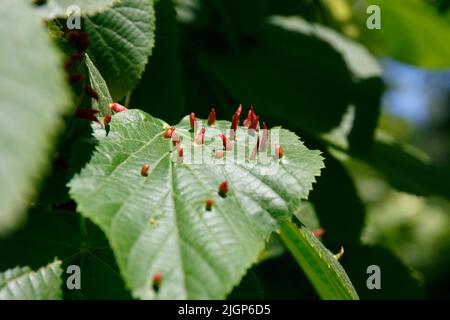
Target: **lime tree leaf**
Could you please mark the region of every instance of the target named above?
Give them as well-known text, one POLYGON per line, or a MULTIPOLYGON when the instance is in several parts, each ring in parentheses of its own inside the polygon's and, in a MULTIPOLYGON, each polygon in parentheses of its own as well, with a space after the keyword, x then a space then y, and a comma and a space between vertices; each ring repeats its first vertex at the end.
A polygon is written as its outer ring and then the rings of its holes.
POLYGON ((354 93, 354 82, 350 71, 342 55, 330 44, 312 35, 307 34, 298 30, 289 29, 269 22, 261 27, 261 34, 256 42, 243 49, 232 51, 199 53, 199 59, 202 66, 214 80, 219 82, 221 87, 225 88, 226 94, 245 105, 252 105, 262 110, 267 117, 278 117, 284 120, 292 120, 309 132, 325 132, 337 126, 351 101, 354 93), (289 48, 285 47, 286 42, 290 44, 289 48))
POLYGON ((88 54, 86 54, 86 66, 88 70, 89 77, 91 86, 94 91, 98 94, 99 100, 92 99, 92 108, 95 109, 100 110, 103 115, 112 113, 109 106, 113 101, 110 95, 108 87, 105 81, 100 73, 96 67, 93 63, 88 54))
MULTIPOLYGON (((43 209, 34 209, 29 212, 28 221, 23 228, 14 232, 8 237, 0 239, 0 250, 1 254, 0 265, 0 271, 19 265, 27 265, 31 268, 38 268, 57 256, 62 263, 63 270, 72 265, 80 266, 81 276, 81 290, 69 290, 67 286, 63 286, 63 299, 127 299, 131 298, 130 294, 126 291, 123 281, 120 276, 113 254, 104 235, 98 227, 89 221, 84 219, 74 212, 64 211, 47 211, 43 209)), ((64 283, 70 274, 64 272, 62 276, 64 283)))
POLYGON ((349 70, 353 75, 355 82, 354 92, 351 103, 355 106, 355 117, 351 132, 348 138, 350 147, 358 151, 363 152, 367 151, 372 145, 373 138, 380 111, 381 99, 383 91, 382 81, 380 78, 382 71, 377 59, 362 45, 344 36, 332 29, 315 23, 311 23, 299 17, 291 17, 273 16, 268 20, 271 24, 292 32, 297 32, 316 37, 331 45, 337 51, 341 54, 349 70))
POLYGON ((296 16, 292 17, 272 16, 269 20, 270 24, 274 25, 293 32, 299 32, 308 35, 314 36, 330 44, 335 49, 340 52, 348 67, 355 77, 362 79, 376 77, 380 77, 382 72, 381 68, 376 58, 362 45, 349 39, 332 29, 316 23, 311 23, 300 17, 296 16))
POLYGON ((416 149, 407 144, 390 141, 386 139, 376 139, 372 152, 369 156, 361 156, 360 159, 379 171, 392 186, 399 190, 418 195, 425 196, 439 196, 450 199, 450 168, 447 166, 442 166, 436 165, 425 159, 418 154, 416 149))
POLYGON ((279 228, 279 222, 290 218, 291 214, 308 194, 323 164, 319 151, 308 150, 294 133, 276 127, 270 130, 266 152, 259 152, 255 160, 248 160, 248 156, 256 144, 257 136, 240 127, 236 133, 236 140, 231 142, 232 150, 225 152, 225 158, 216 159, 213 151, 223 149, 222 139, 217 137, 219 131, 230 127, 230 123, 223 121, 217 122, 215 127, 206 127, 205 142, 202 146, 192 142, 193 134, 189 130, 189 120, 185 118, 176 128, 175 133, 180 138, 183 151, 183 160, 179 159, 179 153, 170 140, 164 138, 166 123, 138 110, 130 110, 113 115, 109 136, 105 136, 104 131, 93 126, 95 135, 99 142, 98 147, 89 164, 70 183, 70 194, 77 203, 80 212, 100 226, 109 240, 126 283, 135 297, 173 299, 224 298, 241 279, 247 270, 257 259, 271 233, 279 228), (152 280, 156 273, 161 273, 163 278, 160 288, 156 293, 153 289, 152 280), (227 180, 229 189, 226 197, 221 197, 218 193, 219 184, 227 180), (283 147, 282 159, 275 159, 275 141, 283 147), (139 173, 144 164, 150 164, 149 176, 143 176, 139 173), (211 211, 206 210, 205 203, 209 197, 215 201, 211 211))
POLYGON ((286 221, 281 224, 281 229, 280 236, 299 264, 307 276, 322 299, 344 300, 352 300, 359 298, 350 280, 341 265, 330 251, 324 247, 320 241, 305 227, 298 227, 292 222, 286 221))
POLYGON ((86 30, 89 34, 90 40, 90 45, 88 52, 91 58, 108 84, 112 96, 115 100, 121 98, 136 86, 143 72, 154 43, 154 26, 155 20, 152 0, 123 0, 110 8, 94 16, 84 18, 84 22, 86 30))
POLYGON ((49 19, 53 19, 59 17, 67 17, 67 9, 72 6, 77 6, 80 10, 81 15, 91 15, 106 9, 106 8, 121 0, 48 0, 43 4, 37 6, 37 10, 42 17, 49 19))
POLYGON ((373 144, 372 148, 368 154, 362 154, 338 145, 331 139, 324 140, 329 146, 330 151, 338 151, 346 153, 355 159, 362 161, 374 169, 393 187, 400 191, 422 196, 439 196, 445 198, 450 198, 450 171, 448 166, 435 164, 420 150, 407 143, 399 142, 388 135, 384 132, 380 131, 373 144))
POLYGON ((369 0, 367 4, 374 4, 379 6, 381 10, 381 30, 376 30, 382 42, 382 53, 404 62, 418 66, 428 68, 446 68, 450 67, 450 62, 448 58, 450 54, 450 43, 447 38, 450 33, 450 23, 443 15, 439 15, 438 11, 424 1, 420 0, 406 0, 402 1, 380 0, 369 0))
POLYGON ((15 226, 20 219, 30 197, 36 188, 33 182, 41 177, 42 173, 47 166, 54 137, 59 131, 62 122, 61 116, 71 104, 69 93, 63 71, 61 60, 38 16, 33 10, 30 5, 22 1, 5 0, 0 2, 0 40, 2 44, 0 48, 0 109, 2 113, 0 120, 0 233, 6 232, 15 226))
POLYGON ((54 300, 61 299, 62 295, 61 284, 62 284, 61 277, 62 272, 61 265, 61 261, 56 260, 56 261, 36 271, 31 270, 29 267, 16 267, 0 273, 0 300, 54 300))

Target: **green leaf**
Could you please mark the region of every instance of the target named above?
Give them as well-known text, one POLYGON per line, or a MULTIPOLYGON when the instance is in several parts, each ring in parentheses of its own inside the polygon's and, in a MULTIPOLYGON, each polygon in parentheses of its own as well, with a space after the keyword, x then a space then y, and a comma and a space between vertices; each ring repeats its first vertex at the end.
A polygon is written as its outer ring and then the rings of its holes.
POLYGON ((148 57, 151 54, 154 42, 154 26, 155 20, 152 0, 123 0, 110 8, 94 16, 84 18, 84 24, 90 38, 90 44, 88 52, 92 60, 106 81, 110 90, 112 97, 116 100, 124 96, 137 85, 138 81, 141 77, 147 63, 148 57))
POLYGON ((86 54, 86 65, 89 74, 90 84, 93 90, 97 93, 99 97, 98 102, 96 99, 92 99, 92 108, 95 109, 100 110, 103 115, 107 114, 111 114, 111 110, 109 106, 113 101, 110 95, 108 87, 105 81, 100 73, 96 67, 93 63, 88 54, 86 54))
MULTIPOLYGON (((72 265, 80 266, 81 276, 81 289, 69 290, 67 286, 63 286, 63 299, 129 299, 130 295, 125 289, 124 283, 120 276, 113 254, 104 235, 98 227, 89 221, 83 219, 79 214, 62 210, 50 212, 40 209, 34 209, 29 214, 29 218, 24 228, 13 233, 8 237, 0 240, 0 270, 9 268, 16 265, 28 265, 32 268, 37 268, 52 259, 56 255, 62 263, 63 270, 72 265)), ((65 282, 69 274, 64 273, 62 277, 65 282)))
POLYGON ((437 11, 432 6, 421 0, 405 0, 401 1, 383 0, 371 0, 367 3, 380 6, 381 12, 381 30, 376 30, 382 42, 382 53, 407 63, 426 68, 446 68, 450 67, 450 63, 448 58, 450 54, 450 43, 447 38, 450 33, 450 23, 443 15, 439 15, 437 11))
POLYGON ((420 156, 416 149, 407 144, 390 141, 385 140, 377 140, 374 145, 371 154, 367 156, 361 156, 360 159, 379 171, 392 186, 399 190, 423 196, 439 196, 450 199, 450 170, 448 166, 442 166, 436 165, 420 156))
POLYGON ((353 150, 340 146, 330 139, 325 139, 326 143, 330 145, 330 150, 340 151, 346 153, 354 159, 364 162, 380 173, 389 184, 398 190, 422 196, 439 196, 445 198, 450 198, 450 171, 448 166, 434 164, 427 155, 420 150, 407 143, 398 142, 381 131, 373 144, 372 148, 369 153, 362 154, 353 150))
POLYGON ((61 284, 62 284, 61 277, 62 272, 61 265, 61 261, 56 260, 56 261, 34 272, 28 267, 17 267, 0 273, 0 300, 52 300, 61 299, 62 295, 61 284))
POLYGON ((349 39, 332 29, 316 23, 311 23, 298 16, 289 17, 273 16, 269 20, 270 24, 277 26, 286 30, 316 37, 330 44, 336 51, 340 52, 348 67, 355 77, 362 79, 377 77, 381 76, 382 72, 381 68, 376 58, 362 45, 349 39))
POLYGON ((341 265, 330 251, 324 247, 320 241, 308 230, 304 227, 299 228, 292 222, 287 221, 281 224, 281 231, 280 236, 299 264, 307 276, 322 299, 345 300, 358 299, 358 296, 350 280, 341 265))
POLYGON ((120 0, 48 0, 43 4, 37 6, 37 10, 41 16, 47 19, 53 19, 59 17, 67 17, 67 9, 71 6, 77 6, 81 11, 81 15, 91 15, 99 12, 107 8, 120 0))
POLYGON ((354 100, 355 114, 352 127, 348 137, 349 148, 356 152, 363 153, 368 153, 372 149, 375 133, 378 123, 379 116, 381 111, 380 109, 382 104, 381 100, 384 89, 384 84, 380 78, 370 78, 359 81, 357 85, 358 90, 354 100))
POLYGON ((94 127, 94 133, 99 142, 98 149, 85 169, 70 182, 70 194, 77 203, 80 212, 100 226, 110 241, 123 277, 135 297, 173 299, 224 298, 241 279, 247 270, 256 260, 270 234, 279 227, 279 221, 289 219, 292 212, 308 194, 323 164, 319 151, 309 151, 295 134, 283 129, 271 129, 267 157, 262 153, 258 154, 257 160, 248 160, 249 151, 255 147, 257 136, 248 134, 246 129, 240 128, 236 131, 237 141, 232 143, 233 150, 245 151, 243 157, 233 157, 233 151, 226 152, 226 164, 212 156, 214 148, 222 149, 222 141, 217 137, 218 129, 230 128, 230 123, 223 121, 216 122, 216 128, 208 127, 205 134, 205 144, 200 146, 192 143, 192 134, 189 130, 189 121, 186 117, 177 127, 176 132, 181 137, 184 154, 182 163, 170 140, 163 138, 166 124, 139 110, 130 110, 113 115, 109 136, 105 136, 104 131, 94 127), (157 273, 162 273, 163 279, 160 290, 156 293, 152 290, 152 278, 157 273), (284 157, 279 160, 274 158, 274 144, 277 139, 284 150, 284 157), (218 195, 218 187, 224 181, 228 181, 229 191, 225 199, 218 195), (140 175, 142 164, 149 164, 151 169, 148 178, 140 175), (205 209, 206 198, 212 198, 215 204, 210 212, 205 209), (203 154, 203 162, 196 157, 203 154))
POLYGON ((61 116, 71 104, 60 57, 53 45, 48 34, 43 27, 40 19, 30 6, 23 1, 4 0, 0 2, 0 40, 2 44, 0 48, 0 109, 2 113, 0 120, 0 192, 0 234, 14 228, 19 220, 23 218, 23 212, 27 205, 29 198, 33 195, 36 188, 33 182, 40 178, 47 167, 53 140, 60 129, 62 122, 61 116))
POLYGON ((198 59, 206 71, 226 89, 228 95, 244 105, 253 105, 264 112, 265 116, 292 120, 309 132, 325 132, 338 125, 352 99, 354 84, 351 73, 341 54, 328 43, 314 36, 280 26, 269 22, 262 27, 258 39, 242 49, 233 51, 226 51, 222 50, 218 53, 200 51, 198 59), (286 43, 291 44, 287 48, 286 43))
POLYGON ((367 152, 371 147, 380 112, 381 98, 383 91, 383 83, 380 77, 382 72, 381 68, 377 60, 364 46, 345 37, 332 29, 316 23, 311 23, 299 17, 291 17, 271 16, 270 23, 274 25, 293 32, 297 32, 317 37, 330 45, 341 54, 349 70, 353 75, 355 82, 351 103, 355 106, 355 120, 354 118, 352 129, 348 138, 350 147, 356 151, 363 152, 367 152))

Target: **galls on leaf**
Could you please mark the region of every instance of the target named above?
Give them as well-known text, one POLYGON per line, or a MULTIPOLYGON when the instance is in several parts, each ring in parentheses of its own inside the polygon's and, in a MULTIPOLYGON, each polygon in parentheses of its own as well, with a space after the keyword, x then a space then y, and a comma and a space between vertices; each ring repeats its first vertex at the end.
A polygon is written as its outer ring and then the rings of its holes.
POLYGON ((224 134, 220 133, 219 135, 218 133, 218 137, 220 137, 222 139, 223 147, 225 150, 230 151, 232 150, 232 145, 230 141, 228 139, 224 134))
POLYGON ((77 61, 82 59, 83 57, 83 53, 76 52, 70 55, 70 59, 73 60, 77 61))
POLYGON ((268 141, 268 130, 267 126, 265 122, 263 122, 262 125, 262 137, 261 142, 259 148, 259 150, 264 152, 266 150, 268 141))
POLYGON ((84 75, 83 75, 79 73, 71 73, 73 74, 69 74, 69 80, 70 82, 74 82, 83 81, 84 79, 84 75))
POLYGON ((164 137, 167 139, 172 137, 173 133, 175 130, 175 128, 173 127, 169 127, 171 128, 168 128, 165 130, 164 137))
POLYGON ((96 100, 97 102, 99 99, 99 97, 96 91, 93 90, 89 85, 85 85, 84 89, 87 95, 96 100))
POLYGON ((214 202, 212 198, 207 198, 205 204, 205 208, 207 211, 211 211, 212 207, 214 204, 214 202))
POLYGON ((225 198, 228 192, 228 183, 227 181, 223 181, 219 186, 219 188, 218 192, 220 196, 224 198, 224 196, 225 198))
POLYGON ((178 145, 176 144, 180 143, 180 139, 179 135, 175 132, 172 132, 171 136, 171 140, 173 145, 178 145))
POLYGON ((254 111, 253 105, 250 110, 247 117, 243 124, 246 127, 249 129, 257 130, 258 129, 259 115, 258 117, 254 111))
POLYGON ((207 121, 208 125, 210 126, 214 124, 216 120, 216 113, 214 108, 212 108, 209 114, 207 121))
POLYGON ((312 230, 312 234, 316 237, 318 238, 322 237, 325 233, 326 232, 324 228, 320 228, 312 230))
POLYGON ((112 117, 111 119, 111 115, 107 114, 106 114, 103 121, 104 125, 107 126, 110 124, 112 117))
POLYGON ((144 164, 141 169, 141 175, 146 177, 146 175, 147 177, 150 169, 150 166, 148 164, 144 164))
POLYGON ((108 106, 110 106, 111 110, 115 112, 116 113, 122 112, 128 110, 125 106, 123 106, 118 103, 112 103, 108 106))
POLYGON ((91 121, 96 122, 102 126, 102 124, 98 119, 96 116, 97 113, 99 113, 99 110, 91 109, 77 108, 75 115, 75 117, 91 121))
POLYGON ((215 158, 220 159, 224 157, 224 151, 222 150, 216 150, 215 153, 215 158))
POLYGON ((159 291, 161 285, 162 279, 162 274, 160 273, 156 273, 153 277, 152 286, 154 291, 157 292, 159 291))
POLYGON ((190 127, 192 131, 193 129, 194 133, 197 129, 197 121, 195 115, 194 111, 193 113, 192 111, 190 114, 190 127))
POLYGON ((276 156, 279 160, 280 159, 283 157, 283 151, 282 147, 278 144, 275 144, 275 148, 276 156))
POLYGON ((239 124, 241 112, 242 112, 242 105, 241 103, 235 112, 232 118, 231 126, 230 130, 231 128, 230 138, 234 140, 235 139, 235 135, 239 124))
POLYGON ((249 160, 253 160, 255 159, 260 147, 260 139, 258 134, 257 139, 257 141, 250 155, 249 156, 249 160))
MULTIPOLYGON (((182 147, 178 147, 178 160, 181 161, 182 161, 184 156, 184 152, 182 147)), ((179 146, 178 144, 177 146, 179 146)))
POLYGON ((89 40, 88 33, 79 31, 70 31, 68 34, 68 41, 72 43, 72 44, 76 49, 78 53, 82 53, 86 51, 88 47, 89 43, 89 40))
POLYGON ((200 134, 197 135, 195 139, 196 144, 202 144, 204 143, 206 128, 203 127, 201 130, 200 134))

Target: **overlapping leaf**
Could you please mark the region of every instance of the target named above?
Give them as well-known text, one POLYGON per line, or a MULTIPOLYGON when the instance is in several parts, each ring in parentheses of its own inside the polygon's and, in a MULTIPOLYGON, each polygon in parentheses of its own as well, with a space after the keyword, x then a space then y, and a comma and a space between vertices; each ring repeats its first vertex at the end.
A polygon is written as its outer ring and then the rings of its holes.
POLYGON ((153 1, 149 0, 123 0, 95 16, 83 18, 86 30, 89 34, 90 40, 90 46, 88 52, 91 58, 108 84, 111 95, 115 99, 121 98, 127 93, 135 87, 143 72, 154 43, 154 19, 153 1))
POLYGON ((0 48, 0 109, 2 113, 0 121, 0 233, 15 226, 35 189, 33 181, 40 177, 49 160, 53 137, 58 133, 61 122, 61 115, 71 104, 60 58, 51 43, 49 36, 43 28, 41 20, 31 7, 23 1, 4 0, 0 2, 0 40, 2 44, 0 48))
POLYGON ((53 19, 57 17, 66 17, 70 11, 69 8, 74 8, 78 7, 81 15, 91 15, 101 11, 107 8, 116 2, 121 0, 48 0, 42 4, 37 6, 38 12, 44 17, 48 19, 53 19))
POLYGON ((260 152, 255 160, 247 160, 256 144, 257 135, 248 134, 246 129, 239 128, 236 134, 237 140, 232 142, 232 151, 225 152, 225 159, 215 159, 213 149, 222 149, 222 140, 216 136, 219 129, 229 128, 229 122, 218 122, 216 127, 207 127, 203 146, 193 143, 193 133, 189 131, 189 121, 184 119, 175 131, 182 141, 183 160, 179 159, 179 153, 170 140, 164 138, 166 124, 141 111, 130 110, 113 116, 110 133, 106 137, 103 129, 95 129, 95 134, 99 142, 98 150, 87 167, 70 182, 71 195, 77 202, 79 211, 99 225, 107 236, 115 253, 122 275, 135 296, 141 298, 224 298, 239 281, 258 256, 271 232, 279 228, 279 221, 291 218, 291 213, 308 194, 323 165, 319 152, 308 150, 293 133, 283 129, 271 129, 266 153, 260 152), (152 287, 153 276, 159 272, 164 276, 160 291, 155 292, 152 287), (225 198, 218 195, 219 183, 227 180, 230 190, 225 198), (274 142, 278 140, 284 149, 284 157, 275 160, 274 142), (147 177, 140 175, 141 167, 148 163, 151 169, 147 177), (205 201, 208 197, 215 201, 211 211, 205 210, 205 201), (237 156, 239 150, 244 153, 243 157, 237 156))
POLYGON ((367 0, 368 4, 374 4, 379 6, 381 14, 381 30, 377 30, 382 43, 382 53, 407 63, 426 68, 447 68, 450 66, 448 57, 450 54, 450 45, 448 39, 448 35, 450 32, 450 23, 443 14, 441 17, 435 9, 424 1, 418 0, 390 1, 392 0, 367 0))
POLYGON ((56 261, 44 267, 43 267, 36 271, 32 271, 29 267, 16 267, 0 273, 0 300, 52 300, 61 299, 62 295, 61 285, 62 283, 61 278, 62 270, 60 266, 62 261, 56 261))
POLYGON ((322 299, 359 299, 357 294, 344 270, 335 257, 326 249, 321 245, 320 241, 313 236, 310 231, 304 227, 298 228, 293 222, 286 222, 282 224, 281 233, 281 237, 297 261, 309 278, 318 293, 322 299))
POLYGON ((110 95, 108 87, 105 81, 100 73, 88 55, 86 53, 86 65, 88 72, 91 86, 98 95, 98 102, 96 99, 92 99, 92 108, 100 111, 103 115, 112 113, 109 106, 113 101, 110 95))
MULTIPOLYGON (((65 270, 71 265, 76 265, 80 267, 81 275, 81 289, 69 290, 67 286, 63 286, 63 299, 129 299, 130 295, 125 289, 123 281, 120 276, 112 252, 104 235, 99 228, 89 221, 85 220, 75 213, 67 211, 49 211, 42 209, 34 209, 29 212, 29 218, 24 228, 13 233, 10 237, 0 240, 0 271, 19 265, 27 265, 33 269, 38 268, 57 256, 62 263, 61 267, 65 270)), ((70 274, 64 272, 63 277, 64 283, 70 274)))

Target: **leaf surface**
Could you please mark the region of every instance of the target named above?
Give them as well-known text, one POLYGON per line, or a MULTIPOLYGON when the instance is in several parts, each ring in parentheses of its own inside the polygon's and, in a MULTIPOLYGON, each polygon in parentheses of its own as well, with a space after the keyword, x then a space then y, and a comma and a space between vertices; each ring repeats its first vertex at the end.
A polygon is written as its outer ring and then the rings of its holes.
POLYGON ((90 44, 88 51, 90 57, 102 75, 108 85, 112 97, 116 100, 123 97, 136 86, 144 70, 148 60, 148 56, 151 54, 154 42, 154 26, 155 20, 153 6, 153 1, 147 0, 123 0, 110 8, 92 17, 84 17, 84 22, 86 30, 89 34, 90 44))
POLYGON ((56 261, 36 271, 32 271, 29 267, 16 267, 0 273, 0 300, 52 300, 61 299, 62 295, 61 284, 62 284, 61 277, 62 272, 61 265, 61 261, 56 260, 56 261))
POLYGON ((5 0, 0 2, 0 40, 2 44, 0 48, 0 109, 2 113, 0 121, 0 234, 10 230, 23 218, 23 212, 31 195, 33 195, 36 188, 33 182, 41 177, 48 164, 53 141, 61 126, 62 120, 61 116, 71 105, 69 92, 62 66, 61 60, 38 16, 26 2, 22 1, 5 0))
POLYGON ((103 115, 107 114, 111 114, 111 110, 109 106, 113 101, 110 95, 108 87, 105 81, 100 73, 88 55, 86 53, 86 66, 88 70, 90 82, 92 88, 98 95, 98 102, 96 99, 92 99, 92 108, 100 111, 103 115))
POLYGON ((202 146, 193 142, 193 133, 189 131, 189 120, 185 117, 176 128, 175 132, 180 137, 184 155, 181 162, 177 149, 170 140, 164 138, 166 124, 141 111, 129 110, 112 116, 110 135, 106 137, 102 129, 94 128, 95 135, 99 142, 98 149, 87 167, 70 182, 71 195, 77 202, 79 211, 101 227, 110 241, 123 277, 135 297, 175 299, 224 298, 241 279, 247 270, 256 260, 271 232, 279 228, 279 222, 290 218, 292 213, 307 196, 323 164, 319 151, 308 150, 294 133, 278 128, 271 129, 266 153, 260 152, 254 161, 247 158, 256 144, 257 135, 248 134, 247 130, 240 127, 236 133, 237 140, 232 142, 232 151, 225 151, 225 158, 217 159, 213 156, 214 150, 223 149, 222 139, 216 136, 230 126, 229 122, 217 121, 215 127, 206 127, 205 142, 202 146), (152 289, 152 279, 156 273, 161 273, 163 277, 161 288, 157 293, 152 289), (229 189, 226 197, 221 197, 218 193, 219 184, 227 180, 229 189), (283 148, 284 154, 281 159, 275 159, 274 143, 279 143, 283 148), (144 164, 150 164, 150 172, 146 177, 139 174, 144 164), (214 204, 211 211, 205 209, 206 198, 213 198, 214 204))
POLYGON ((341 265, 330 251, 324 247, 320 241, 312 235, 310 231, 303 226, 299 228, 292 222, 284 222, 281 227, 281 231, 280 235, 284 242, 306 274, 322 299, 344 300, 355 299, 359 298, 350 280, 341 265))
POLYGON ((59 17, 68 17, 68 10, 71 6, 75 6, 79 8, 81 15, 91 15, 99 12, 107 8, 120 0, 47 0, 44 4, 36 6, 39 14, 47 19, 53 19, 59 17))

